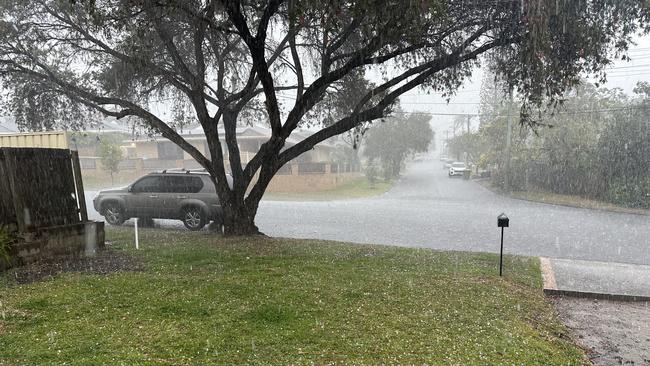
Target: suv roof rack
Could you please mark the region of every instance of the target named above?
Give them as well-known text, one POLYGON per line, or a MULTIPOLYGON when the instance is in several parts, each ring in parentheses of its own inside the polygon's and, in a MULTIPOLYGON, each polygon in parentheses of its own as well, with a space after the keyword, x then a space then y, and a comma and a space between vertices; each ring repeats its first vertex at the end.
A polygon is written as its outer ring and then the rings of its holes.
POLYGON ((166 169, 161 171, 160 173, 162 174, 171 173, 183 173, 187 174, 194 173, 207 173, 207 171, 205 168, 195 169, 175 168, 169 168, 171 169, 166 169))

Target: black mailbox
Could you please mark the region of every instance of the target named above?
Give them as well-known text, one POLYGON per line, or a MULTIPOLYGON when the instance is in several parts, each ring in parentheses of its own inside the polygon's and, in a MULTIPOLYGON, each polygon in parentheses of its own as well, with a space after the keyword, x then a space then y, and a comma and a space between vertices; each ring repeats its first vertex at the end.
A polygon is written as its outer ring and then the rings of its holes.
POLYGON ((498 219, 498 227, 509 227, 509 218, 505 215, 507 214, 503 213, 499 215, 497 219, 498 219))

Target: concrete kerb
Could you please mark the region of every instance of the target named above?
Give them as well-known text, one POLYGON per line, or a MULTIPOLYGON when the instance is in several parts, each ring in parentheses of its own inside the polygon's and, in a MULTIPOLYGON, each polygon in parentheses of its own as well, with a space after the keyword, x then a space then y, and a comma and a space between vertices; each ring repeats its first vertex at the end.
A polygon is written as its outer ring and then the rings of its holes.
POLYGON ((559 289, 556 282, 555 275, 550 259, 543 257, 539 257, 543 281, 543 291, 546 296, 558 296, 582 298, 616 301, 643 302, 650 302, 650 296, 619 294, 612 294, 559 289))
POLYGON ((544 294, 550 296, 570 297, 583 298, 603 300, 618 301, 633 302, 650 302, 650 296, 627 295, 625 294, 610 294, 591 292, 585 292, 568 290, 548 289, 544 288, 544 294))

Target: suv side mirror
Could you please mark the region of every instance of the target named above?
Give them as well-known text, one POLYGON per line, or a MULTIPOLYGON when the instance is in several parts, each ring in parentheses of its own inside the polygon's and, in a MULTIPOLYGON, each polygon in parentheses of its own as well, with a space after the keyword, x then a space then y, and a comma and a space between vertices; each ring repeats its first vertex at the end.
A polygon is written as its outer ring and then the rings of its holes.
POLYGON ((127 191, 131 193, 135 192, 134 191, 133 185, 131 185, 127 187, 127 191))

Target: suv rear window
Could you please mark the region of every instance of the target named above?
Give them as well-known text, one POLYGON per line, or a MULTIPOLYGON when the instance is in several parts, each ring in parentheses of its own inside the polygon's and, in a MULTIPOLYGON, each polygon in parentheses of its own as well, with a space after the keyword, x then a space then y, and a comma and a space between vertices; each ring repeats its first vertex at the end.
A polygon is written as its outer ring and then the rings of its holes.
POLYGON ((140 192, 146 193, 155 192, 162 192, 162 189, 160 177, 156 176, 148 176, 141 179, 134 184, 132 190, 137 193, 140 192))
POLYGON ((163 176, 167 192, 174 193, 196 193, 200 191, 203 187, 203 182, 200 177, 192 176, 171 176, 163 176))

